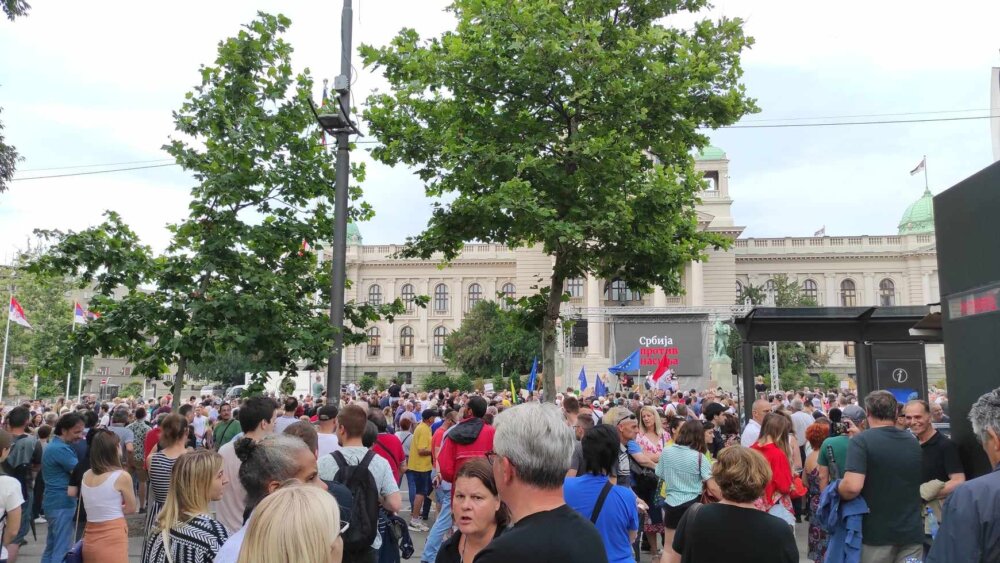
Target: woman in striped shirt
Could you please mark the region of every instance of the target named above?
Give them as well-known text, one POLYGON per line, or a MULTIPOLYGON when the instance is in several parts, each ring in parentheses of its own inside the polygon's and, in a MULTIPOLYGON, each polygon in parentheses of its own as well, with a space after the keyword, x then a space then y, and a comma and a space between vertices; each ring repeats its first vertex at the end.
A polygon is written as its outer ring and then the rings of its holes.
POLYGON ((225 527, 209 514, 209 502, 221 500, 223 488, 227 481, 222 468, 222 457, 213 451, 199 450, 179 456, 174 466, 173 477, 166 502, 157 519, 156 525, 147 539, 144 548, 144 559, 154 563, 212 563, 216 554, 228 537, 225 527))
MULTIPOLYGON (((147 457, 148 479, 151 494, 148 500, 148 510, 146 518, 145 535, 147 539, 160 511, 166 502, 171 481, 172 470, 177 459, 185 453, 188 430, 188 424, 186 418, 176 413, 172 413, 163 418, 159 426, 160 430, 160 442, 147 457)), ((149 559, 144 555, 141 562, 148 563, 149 559)))

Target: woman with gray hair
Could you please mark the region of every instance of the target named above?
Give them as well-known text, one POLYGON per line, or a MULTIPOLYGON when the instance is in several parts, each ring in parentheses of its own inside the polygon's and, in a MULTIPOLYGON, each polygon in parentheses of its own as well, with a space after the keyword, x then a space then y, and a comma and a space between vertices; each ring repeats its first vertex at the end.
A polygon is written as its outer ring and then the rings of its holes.
POLYGON ((303 440, 295 436, 284 434, 272 434, 256 442, 248 438, 241 439, 234 444, 236 454, 242 462, 239 472, 239 479, 247 494, 243 527, 229 537, 216 556, 215 563, 233 563, 237 561, 247 528, 247 522, 254 508, 266 497, 290 481, 304 483, 326 489, 325 485, 318 478, 316 455, 303 440))
POLYGON ((500 497, 509 507, 514 525, 510 530, 494 540, 476 556, 477 563, 484 563, 537 560, 606 563, 607 557, 601 538, 594 525, 566 504, 563 495, 563 481, 570 464, 574 441, 573 431, 565 424, 561 410, 554 405, 531 402, 505 410, 495 418, 494 451, 487 452, 486 457, 491 465, 500 497))

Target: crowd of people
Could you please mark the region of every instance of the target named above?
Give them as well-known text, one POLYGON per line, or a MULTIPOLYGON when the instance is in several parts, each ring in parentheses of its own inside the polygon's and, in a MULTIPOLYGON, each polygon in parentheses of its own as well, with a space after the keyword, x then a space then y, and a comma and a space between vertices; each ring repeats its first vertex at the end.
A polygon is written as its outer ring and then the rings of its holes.
MULTIPOLYGON (((945 393, 900 404, 890 392, 876 391, 860 399, 846 391, 761 393, 742 425, 735 396, 720 390, 621 392, 602 397, 582 396, 569 389, 547 402, 500 393, 450 391, 409 392, 396 383, 384 391, 348 389, 337 401, 326 401, 324 394, 277 399, 262 396, 222 401, 215 397, 137 401, 28 402, 6 411, 0 438, 0 507, 4 521, 2 562, 15 563, 31 522, 48 524, 43 562, 77 561, 119 563, 128 561, 128 514, 143 513, 142 563, 398 561, 415 556, 422 562, 562 561, 629 562, 648 552, 653 561, 695 563, 712 561, 799 562, 794 525, 808 521, 808 559, 818 562, 1000 561, 1000 483, 996 473, 967 482, 956 445, 932 424, 948 420, 945 393), (410 532, 427 533, 423 551, 415 555, 410 532)), ((1000 392, 984 395, 969 416, 993 466, 1000 467, 1000 392)))

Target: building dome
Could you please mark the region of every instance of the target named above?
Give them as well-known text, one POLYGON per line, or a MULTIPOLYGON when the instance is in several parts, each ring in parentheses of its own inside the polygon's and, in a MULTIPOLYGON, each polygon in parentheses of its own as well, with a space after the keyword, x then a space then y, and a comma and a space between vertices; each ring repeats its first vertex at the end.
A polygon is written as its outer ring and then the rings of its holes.
POLYGON ((726 153, 720 148, 713 146, 707 146, 694 156, 697 161, 703 161, 726 160, 726 153))
POLYGON ((899 235, 912 234, 919 234, 934 233, 934 227, 933 196, 929 189, 925 189, 923 195, 906 209, 898 225, 898 231, 899 235))
POLYGON ((358 245, 362 244, 362 237, 359 229, 357 225, 353 222, 348 222, 347 227, 346 236, 347 244, 354 244, 358 245))

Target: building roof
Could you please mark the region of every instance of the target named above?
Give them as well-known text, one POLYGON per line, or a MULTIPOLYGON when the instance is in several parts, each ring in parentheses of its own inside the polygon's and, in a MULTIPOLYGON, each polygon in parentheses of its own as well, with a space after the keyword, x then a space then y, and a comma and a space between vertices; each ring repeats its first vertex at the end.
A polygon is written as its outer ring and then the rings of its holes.
POLYGON ((921 197, 909 206, 904 213, 898 225, 898 232, 900 235, 909 234, 915 234, 934 233, 933 195, 927 187, 921 197))
POLYGON ((696 160, 701 161, 726 160, 726 153, 720 148, 713 146, 707 146, 694 156, 696 160))

